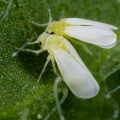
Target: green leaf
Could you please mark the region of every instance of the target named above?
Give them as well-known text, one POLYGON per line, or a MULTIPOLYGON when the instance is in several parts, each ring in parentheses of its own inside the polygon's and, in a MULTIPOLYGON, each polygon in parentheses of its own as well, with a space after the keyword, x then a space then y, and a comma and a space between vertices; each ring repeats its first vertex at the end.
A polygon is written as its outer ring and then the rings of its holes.
MULTIPOLYGON (((41 83, 37 83, 37 79, 43 67, 47 57, 48 53, 46 51, 38 56, 31 53, 20 52, 17 57, 13 58, 12 59, 12 55, 16 47, 20 47, 28 41, 35 41, 38 36, 45 30, 45 27, 38 27, 32 24, 33 21, 41 24, 49 21, 48 9, 52 10, 51 11, 53 20, 58 20, 65 17, 74 17, 83 18, 101 21, 109 23, 120 27, 119 21, 120 19, 120 1, 118 0, 53 0, 0 0, 0 119, 14 120, 18 119, 25 120, 29 119, 33 120, 41 119, 43 120, 48 113, 55 107, 55 100, 53 94, 53 87, 54 81, 56 77, 53 72, 52 64, 49 64, 40 82, 41 83)), ((120 115, 114 114, 115 110, 117 111, 120 104, 119 100, 120 98, 119 94, 119 90, 114 92, 110 94, 109 91, 114 90, 120 83, 119 77, 120 71, 120 66, 119 68, 120 60, 120 41, 120 32, 118 29, 117 33, 118 37, 118 41, 117 45, 113 48, 109 50, 102 49, 92 45, 83 43, 79 45, 72 42, 73 45, 80 55, 85 63, 98 81, 101 87, 99 94, 94 98, 87 100, 77 99, 69 90, 69 95, 65 101, 62 105, 63 113, 66 120, 101 120, 116 119, 120 119, 120 115), (104 97, 104 93, 106 93, 106 97, 104 97), (105 90, 108 89, 108 91, 105 90)), ((51 120, 58 120, 58 115, 56 111, 51 117, 51 120)), ((31 46, 36 49, 40 48, 37 46, 31 46)), ((68 87, 63 85, 62 83, 61 87, 68 87)))

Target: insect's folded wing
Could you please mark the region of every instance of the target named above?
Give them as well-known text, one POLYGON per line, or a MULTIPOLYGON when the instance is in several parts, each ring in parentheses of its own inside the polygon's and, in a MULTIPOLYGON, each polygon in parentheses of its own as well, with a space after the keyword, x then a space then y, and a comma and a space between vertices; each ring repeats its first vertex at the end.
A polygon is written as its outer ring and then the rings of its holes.
POLYGON ((107 29, 99 28, 92 26, 69 26, 67 27, 66 27, 64 31, 66 35, 68 35, 79 40, 89 43, 94 44, 100 47, 105 48, 112 48, 116 43, 116 34, 111 30, 107 29))
POLYGON ((88 70, 84 63, 83 62, 81 58, 78 54, 74 48, 71 44, 72 43, 68 42, 68 39, 67 41, 64 37, 63 39, 65 40, 63 41, 69 51, 69 54, 73 57, 74 57, 77 62, 79 62, 79 63, 83 68, 84 66, 84 69, 88 70))
POLYGON ((72 57, 69 53, 62 50, 58 50, 54 52, 54 56, 58 67, 62 76, 64 81, 69 88, 77 97, 85 99, 90 98, 96 96, 99 90, 99 86, 95 79, 94 78, 91 73, 82 66, 72 57))
POLYGON ((115 26, 114 26, 104 23, 90 20, 77 18, 67 18, 63 19, 69 24, 74 25, 82 25, 95 26, 97 27, 109 29, 115 30, 119 29, 115 26))

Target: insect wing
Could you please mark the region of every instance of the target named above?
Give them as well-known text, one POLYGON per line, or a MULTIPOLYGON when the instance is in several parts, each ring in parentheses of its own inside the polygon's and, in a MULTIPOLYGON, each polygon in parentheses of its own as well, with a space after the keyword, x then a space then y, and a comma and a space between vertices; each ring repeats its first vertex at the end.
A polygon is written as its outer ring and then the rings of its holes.
POLYGON ((85 99, 90 98, 96 96, 99 90, 99 86, 98 84, 90 72, 87 70, 78 62, 67 52, 60 49, 61 50, 57 50, 54 52, 54 56, 59 69, 64 81, 72 92, 78 97, 81 98, 85 99))
POLYGON ((66 35, 70 36, 79 40, 89 43, 94 44, 100 47, 105 48, 112 48, 116 43, 116 34, 111 30, 107 29, 99 28, 92 26, 69 26, 67 27, 66 27, 64 31, 66 35))
POLYGON ((79 61, 79 64, 83 67, 85 67, 83 68, 89 71, 83 62, 81 58, 78 54, 74 48, 70 43, 69 41, 68 43, 68 39, 67 41, 64 37, 63 39, 65 40, 63 41, 69 51, 69 53, 78 63, 79 61))
POLYGON ((119 29, 115 26, 104 23, 90 20, 77 18, 65 18, 64 21, 65 19, 66 23, 73 25, 82 25, 95 26, 97 27, 109 29, 115 30, 119 29))

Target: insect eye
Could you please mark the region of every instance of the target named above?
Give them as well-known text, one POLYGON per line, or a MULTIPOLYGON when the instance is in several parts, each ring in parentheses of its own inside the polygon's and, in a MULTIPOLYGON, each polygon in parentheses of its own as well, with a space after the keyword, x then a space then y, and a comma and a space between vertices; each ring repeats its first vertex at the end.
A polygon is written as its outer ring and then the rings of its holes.
POLYGON ((40 42, 39 44, 41 47, 42 43, 42 42, 40 42))
POLYGON ((49 33, 52 34, 54 34, 54 32, 49 33))

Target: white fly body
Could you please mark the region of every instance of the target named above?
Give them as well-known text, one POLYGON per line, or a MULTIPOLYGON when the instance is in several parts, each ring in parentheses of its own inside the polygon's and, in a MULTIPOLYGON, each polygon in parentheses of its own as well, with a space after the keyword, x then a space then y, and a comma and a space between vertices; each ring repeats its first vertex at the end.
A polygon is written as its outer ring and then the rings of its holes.
POLYGON ((99 22, 88 20, 77 18, 65 18, 59 21, 54 21, 49 24, 47 28, 47 32, 49 33, 53 33, 57 35, 68 36, 75 38, 82 41, 96 45, 100 47, 108 49, 108 48, 112 48, 116 43, 116 35, 113 31, 113 30, 117 30, 117 27, 107 24, 99 22))
POLYGON ((73 94, 79 98, 87 99, 92 97, 96 96, 99 90, 99 86, 95 79, 89 71, 86 66, 83 62, 81 58, 79 56, 76 51, 73 47, 64 37, 55 35, 49 35, 45 33, 43 33, 38 39, 38 43, 41 42, 43 42, 42 43, 41 47, 45 50, 47 50, 52 61, 53 58, 56 62, 59 70, 64 81, 69 88, 73 93, 73 94), (44 37, 42 36, 46 36, 46 39, 43 40, 44 37))

